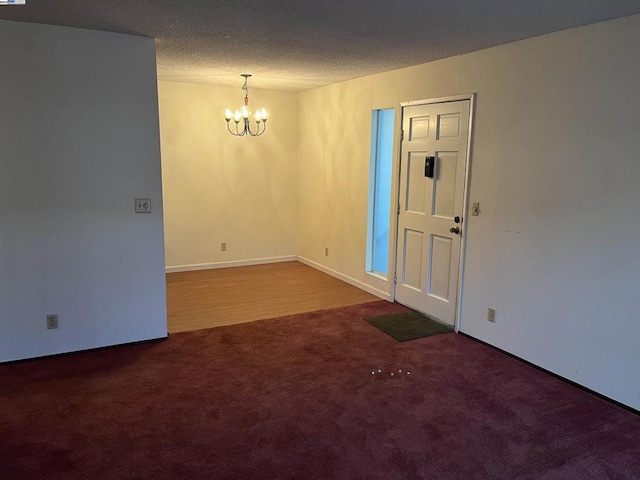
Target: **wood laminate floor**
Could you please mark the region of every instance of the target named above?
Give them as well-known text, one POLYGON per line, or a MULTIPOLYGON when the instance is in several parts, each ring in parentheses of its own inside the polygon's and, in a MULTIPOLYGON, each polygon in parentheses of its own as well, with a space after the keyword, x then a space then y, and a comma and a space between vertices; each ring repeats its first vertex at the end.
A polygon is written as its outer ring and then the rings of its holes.
POLYGON ((167 274, 168 331, 175 333, 248 322, 263 319, 365 303, 379 300, 379 298, 333 277, 299 262, 295 261, 260 265, 167 274))

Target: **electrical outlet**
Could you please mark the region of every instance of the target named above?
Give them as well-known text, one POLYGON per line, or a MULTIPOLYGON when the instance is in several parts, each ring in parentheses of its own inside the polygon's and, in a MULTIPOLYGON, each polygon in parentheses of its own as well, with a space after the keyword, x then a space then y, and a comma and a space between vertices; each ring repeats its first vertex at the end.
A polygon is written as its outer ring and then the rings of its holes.
POLYGON ((491 322, 495 323, 496 319, 496 309, 492 308, 493 307, 488 307, 487 314, 487 320, 491 322))
POLYGON ((226 250, 227 252, 227 244, 226 242, 222 242, 221 245, 221 251, 225 252, 226 250))
POLYGON ((46 321, 47 329, 57 329, 58 327, 58 318, 57 314, 50 314, 46 315, 46 321))
POLYGON ((138 213, 150 213, 151 211, 151 200, 148 198, 136 198, 135 201, 135 212, 138 213))
POLYGON ((327 256, 328 258, 329 254, 329 248, 327 247, 325 247, 325 256, 327 256))

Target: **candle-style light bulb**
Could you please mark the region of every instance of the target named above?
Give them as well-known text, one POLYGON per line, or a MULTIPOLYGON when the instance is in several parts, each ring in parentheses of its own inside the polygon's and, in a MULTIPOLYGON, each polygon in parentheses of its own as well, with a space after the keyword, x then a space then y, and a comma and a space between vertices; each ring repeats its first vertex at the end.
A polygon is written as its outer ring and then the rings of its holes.
POLYGON ((262 108, 261 111, 261 116, 264 121, 266 121, 268 118, 269 113, 268 112, 265 108, 262 108))
POLYGON ((240 111, 238 110, 236 110, 234 116, 234 121, 237 123, 239 123, 242 117, 242 115, 240 111))
POLYGON ((262 120, 262 112, 261 110, 257 110, 255 114, 255 119, 257 123, 260 123, 262 120))
POLYGON ((251 113, 248 107, 246 105, 242 107, 242 117, 246 119, 250 118, 251 114, 251 113))

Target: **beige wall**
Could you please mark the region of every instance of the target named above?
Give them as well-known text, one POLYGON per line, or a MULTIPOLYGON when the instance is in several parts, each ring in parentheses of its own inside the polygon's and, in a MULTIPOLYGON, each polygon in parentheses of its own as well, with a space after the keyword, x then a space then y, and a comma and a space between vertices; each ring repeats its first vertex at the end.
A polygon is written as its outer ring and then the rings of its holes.
POLYGON ((337 271, 341 276, 388 293, 391 285, 364 273, 371 108, 399 107, 400 102, 476 92, 477 98, 469 201, 482 203, 480 217, 467 217, 467 250, 462 307, 461 330, 570 379, 634 407, 640 409, 640 324, 637 320, 640 303, 636 290, 640 279, 640 257, 637 253, 637 240, 640 236, 640 175, 638 126, 640 66, 631 46, 640 44, 640 15, 527 40, 458 57, 307 91, 300 94, 299 196, 297 253, 321 268, 337 271), (497 323, 486 322, 487 306, 497 308, 497 323), (324 246, 330 247, 330 257, 324 257, 324 246))
MULTIPOLYGON (((431 98, 458 93, 460 57, 453 58, 358 79, 299 93, 301 130, 298 165, 298 184, 299 200, 297 251, 303 261, 329 272, 384 298, 391 297, 391 284, 365 272, 371 129, 371 109, 396 108, 396 131, 400 128, 400 101, 431 98), (329 256, 324 255, 328 246, 329 256)), ((394 272, 393 258, 390 258, 389 272, 394 272)), ((395 178, 393 196, 397 194, 395 178)), ((399 155, 396 146, 395 159, 399 155)))
POLYGON ((295 93, 250 89, 251 107, 268 106, 272 116, 265 136, 250 138, 236 138, 227 133, 222 113, 226 107, 235 107, 242 104, 241 77, 237 88, 166 82, 159 82, 159 92, 165 219, 166 263, 169 270, 232 265, 239 262, 288 258, 295 255, 296 193, 296 153, 298 129, 295 93), (221 252, 221 242, 227 242, 227 252, 221 252))
MULTIPOLYGON (((298 255, 304 260, 342 274, 348 274, 354 281, 366 283, 364 247, 366 243, 366 233, 368 205, 370 128, 371 78, 366 78, 300 93, 300 144, 298 160, 298 199, 299 205, 297 247, 298 255), (329 248, 329 256, 325 256, 325 248, 329 248)), ((374 288, 379 287, 376 283, 370 282, 374 288)))

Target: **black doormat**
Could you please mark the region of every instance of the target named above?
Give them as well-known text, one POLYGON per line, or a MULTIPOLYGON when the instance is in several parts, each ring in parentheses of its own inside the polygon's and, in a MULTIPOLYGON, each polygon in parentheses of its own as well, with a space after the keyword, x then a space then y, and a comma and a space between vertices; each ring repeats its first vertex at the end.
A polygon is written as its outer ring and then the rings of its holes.
POLYGON ((452 332, 454 328, 438 322, 416 312, 403 312, 403 313, 383 315, 364 319, 370 324, 397 340, 403 342, 439 334, 452 332))

